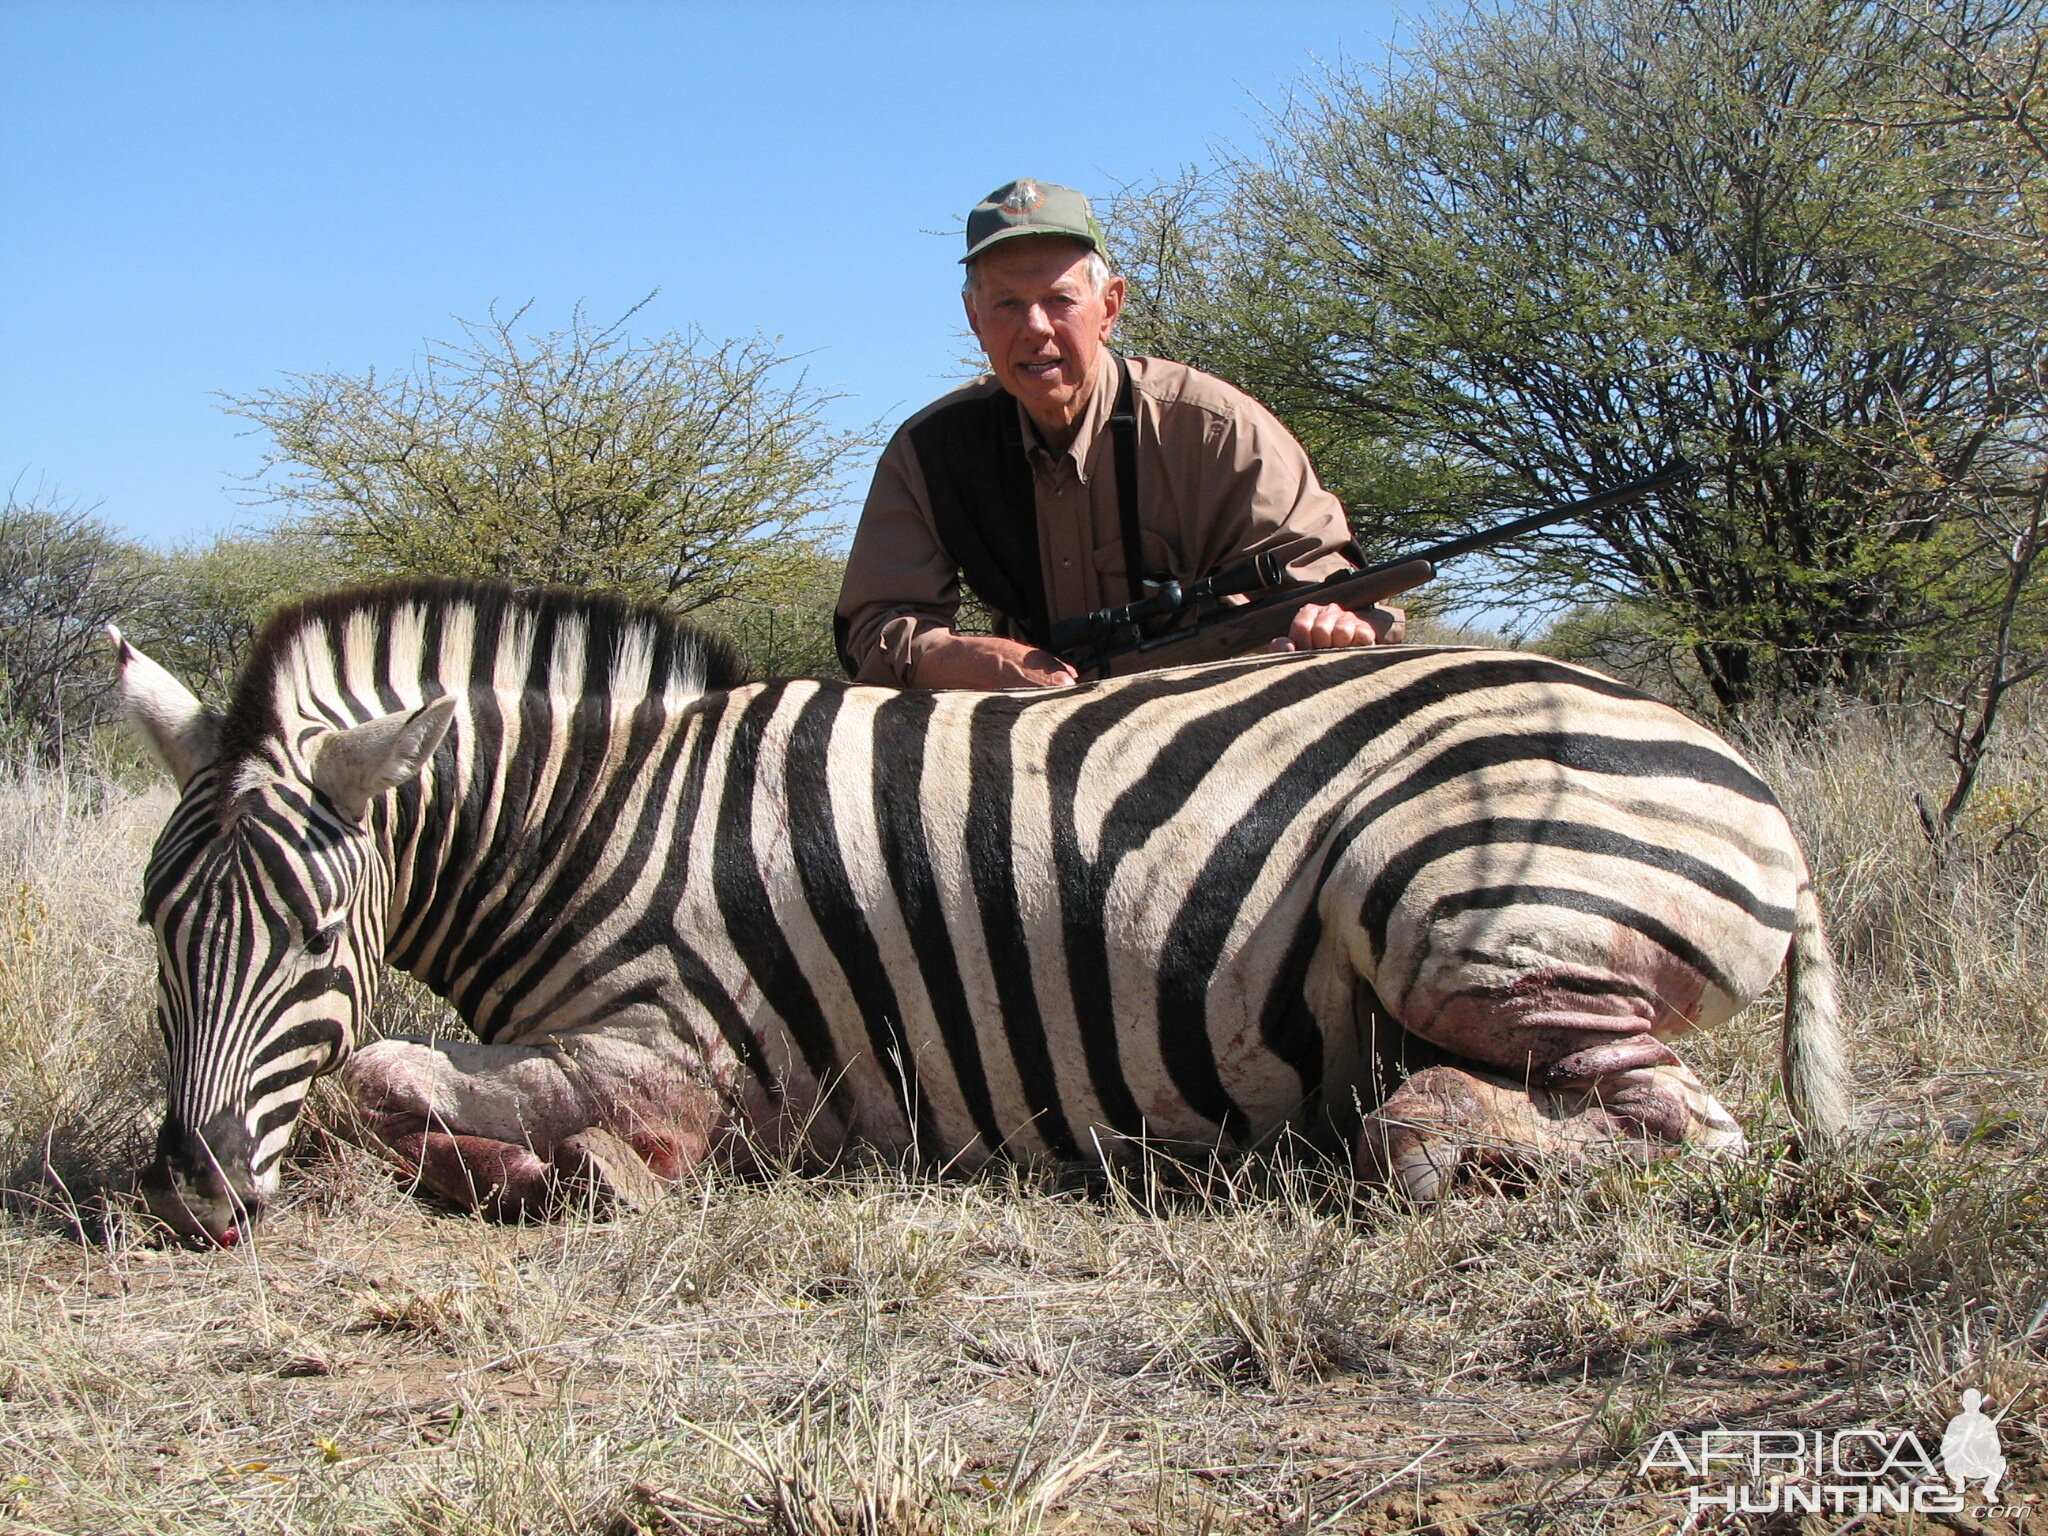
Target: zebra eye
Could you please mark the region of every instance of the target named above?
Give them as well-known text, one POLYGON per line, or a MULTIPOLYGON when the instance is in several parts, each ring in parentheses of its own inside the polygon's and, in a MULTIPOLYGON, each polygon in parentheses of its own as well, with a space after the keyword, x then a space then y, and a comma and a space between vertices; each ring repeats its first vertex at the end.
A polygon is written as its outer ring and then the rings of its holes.
POLYGON ((324 955, 332 949, 338 934, 338 925, 315 929, 306 936, 303 947, 308 954, 317 956, 324 955))

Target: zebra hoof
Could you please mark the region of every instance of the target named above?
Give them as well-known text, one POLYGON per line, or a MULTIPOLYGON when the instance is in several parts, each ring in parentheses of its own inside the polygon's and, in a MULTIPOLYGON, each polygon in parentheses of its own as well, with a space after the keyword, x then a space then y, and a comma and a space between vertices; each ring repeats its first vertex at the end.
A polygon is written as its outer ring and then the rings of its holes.
POLYGON ((1456 1181, 1459 1168, 1466 1160, 1463 1150, 1445 1141, 1415 1136, 1409 1144, 1387 1159, 1386 1181, 1419 1204, 1432 1204, 1449 1194, 1456 1181))
POLYGON ((602 1210, 646 1211, 659 1203, 667 1194, 670 1185, 651 1171, 643 1158, 626 1140, 600 1127, 592 1127, 559 1141, 552 1155, 565 1205, 584 1199, 602 1210))
POLYGON ((1628 1145, 1648 1160, 1682 1148, 1701 1153, 1731 1153, 1743 1151, 1748 1143, 1739 1124, 1686 1067, 1677 1064, 1627 1072, 1600 1081, 1593 1095, 1599 1113, 1584 1116, 1585 1123, 1602 1127, 1598 1140, 1628 1145))
POLYGON ((1357 1144, 1357 1170, 1361 1179, 1388 1184, 1421 1203, 1434 1203, 1450 1193, 1462 1168, 1474 1159, 1477 1148, 1501 1139, 1492 1130, 1483 1081, 1457 1069, 1441 1065, 1415 1073, 1363 1122, 1357 1144))
POLYGON ((1616 1155, 1649 1161, 1686 1151, 1735 1152, 1745 1145, 1741 1129, 1687 1069, 1676 1063, 1618 1073, 1580 1092, 1527 1087, 1502 1077, 1440 1065, 1413 1074, 1363 1123, 1358 1144, 1359 1177, 1391 1183, 1419 1201, 1432 1202, 1446 1195, 1464 1170, 1518 1180, 1543 1163, 1580 1163, 1591 1157, 1616 1155))

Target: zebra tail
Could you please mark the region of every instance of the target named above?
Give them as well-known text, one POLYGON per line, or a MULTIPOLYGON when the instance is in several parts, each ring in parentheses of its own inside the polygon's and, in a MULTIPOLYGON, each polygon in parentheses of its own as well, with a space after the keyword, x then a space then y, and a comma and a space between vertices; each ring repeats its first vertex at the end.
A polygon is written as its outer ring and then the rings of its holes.
POLYGON ((1838 1140, 1850 1124, 1847 1054, 1840 1028, 1835 964, 1823 930, 1817 897, 1810 882, 1802 884, 1797 895, 1792 935, 1786 965, 1786 1003, 1781 1050, 1781 1071, 1787 1102, 1796 1120, 1814 1142, 1838 1140))

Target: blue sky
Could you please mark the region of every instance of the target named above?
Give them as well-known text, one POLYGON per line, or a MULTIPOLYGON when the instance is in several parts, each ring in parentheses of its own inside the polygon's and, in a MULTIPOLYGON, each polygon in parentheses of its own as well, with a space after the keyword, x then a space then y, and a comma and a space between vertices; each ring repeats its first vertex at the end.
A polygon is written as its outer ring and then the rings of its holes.
POLYGON ((716 337, 762 331, 807 354, 812 381, 842 392, 841 422, 897 421, 959 375, 958 230, 970 203, 1011 175, 1033 174, 1103 195, 1258 139, 1261 114, 1320 61, 1379 59, 1398 25, 1391 3, 919 4, 43 4, 0 4, 0 482, 55 490, 152 543, 171 544, 260 520, 233 489, 261 451, 216 397, 262 390, 289 373, 403 368, 460 317, 534 300, 537 325, 558 324, 578 301, 605 320, 659 288, 634 325, 640 335, 700 325, 716 337))

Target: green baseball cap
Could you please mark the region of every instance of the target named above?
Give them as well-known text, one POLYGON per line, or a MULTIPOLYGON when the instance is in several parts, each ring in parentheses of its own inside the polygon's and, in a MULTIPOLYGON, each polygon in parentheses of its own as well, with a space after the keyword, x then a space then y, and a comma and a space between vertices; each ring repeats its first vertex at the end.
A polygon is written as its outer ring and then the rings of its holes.
POLYGON ((960 259, 968 264, 998 242, 1022 236, 1056 236, 1076 240, 1098 253, 1105 253, 1106 239, 1086 196, 1073 189, 1027 177, 1016 179, 994 190, 970 212, 966 226, 967 254, 960 259))

